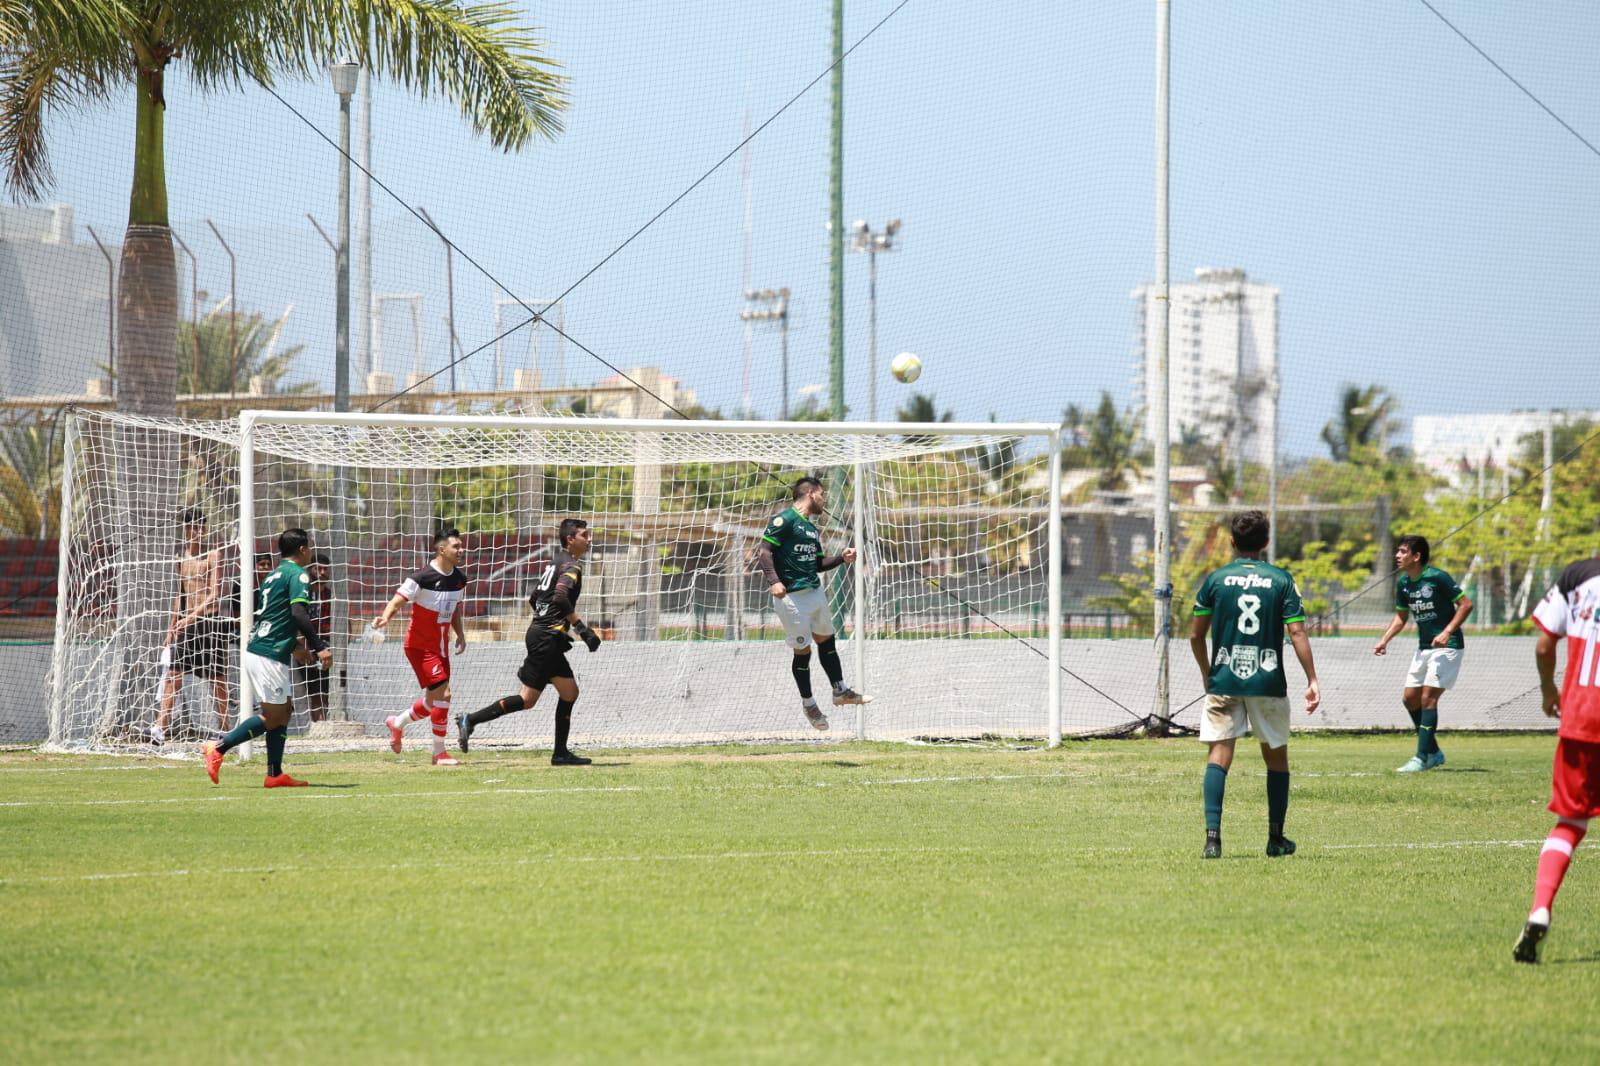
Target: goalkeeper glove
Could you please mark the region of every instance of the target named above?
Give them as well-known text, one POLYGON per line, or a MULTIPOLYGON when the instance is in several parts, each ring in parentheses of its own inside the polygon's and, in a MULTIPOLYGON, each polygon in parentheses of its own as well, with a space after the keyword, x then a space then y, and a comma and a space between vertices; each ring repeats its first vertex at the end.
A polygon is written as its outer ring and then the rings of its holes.
POLYGON ((599 649, 602 640, 581 620, 572 623, 572 630, 584 643, 591 653, 599 649))

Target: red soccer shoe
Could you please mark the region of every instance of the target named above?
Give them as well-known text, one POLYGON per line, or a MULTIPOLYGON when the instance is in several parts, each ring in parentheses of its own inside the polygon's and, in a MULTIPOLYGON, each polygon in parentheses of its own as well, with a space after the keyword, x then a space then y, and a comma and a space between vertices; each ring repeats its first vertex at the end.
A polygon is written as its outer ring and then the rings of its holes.
POLYGON ((392 751, 397 754, 401 754, 403 747, 403 725, 397 716, 390 716, 385 719, 385 725, 390 733, 390 743, 392 751))
POLYGON ((447 752, 440 752, 432 756, 432 765, 437 766, 455 766, 459 765, 459 761, 447 752))
POLYGON ((263 787, 269 789, 287 787, 304 787, 308 785, 307 781, 296 779, 285 773, 281 773, 275 776, 264 777, 263 787))
POLYGON ((218 750, 216 743, 207 743, 204 748, 203 758, 206 771, 213 785, 219 783, 219 771, 223 761, 223 754, 218 750))

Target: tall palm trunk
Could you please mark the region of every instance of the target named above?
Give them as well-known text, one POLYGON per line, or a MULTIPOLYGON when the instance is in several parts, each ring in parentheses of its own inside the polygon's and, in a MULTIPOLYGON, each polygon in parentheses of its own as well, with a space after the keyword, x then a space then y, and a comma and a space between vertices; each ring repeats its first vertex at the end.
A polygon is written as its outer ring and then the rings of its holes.
MULTIPOLYGON (((177 281, 175 256, 168 222, 163 149, 164 103, 162 91, 164 62, 138 74, 135 155, 129 217, 119 272, 117 402, 119 412, 170 417, 176 414, 177 356, 177 281)), ((179 443, 173 434, 137 427, 125 427, 116 433, 116 458, 122 474, 119 505, 126 511, 131 537, 119 547, 118 604, 123 642, 117 712, 107 717, 115 740, 134 726, 147 725, 158 702, 159 662, 176 585, 176 514, 180 496, 179 443)))
POLYGON ((176 414, 177 283, 175 254, 168 222, 164 168, 162 70, 141 71, 138 82, 134 171, 127 230, 121 258, 118 301, 118 410, 129 413, 170 417, 176 414))

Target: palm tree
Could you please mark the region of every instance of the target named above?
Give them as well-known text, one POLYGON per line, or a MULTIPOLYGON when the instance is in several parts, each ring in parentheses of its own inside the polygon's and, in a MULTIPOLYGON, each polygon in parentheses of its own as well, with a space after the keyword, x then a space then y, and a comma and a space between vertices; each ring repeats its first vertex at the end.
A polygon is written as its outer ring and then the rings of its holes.
POLYGON ((1087 457, 1090 464, 1098 469, 1097 485, 1102 490, 1113 491, 1121 487, 1130 476, 1137 477, 1142 468, 1138 447, 1139 419, 1137 411, 1119 412, 1109 392, 1102 392, 1100 403, 1088 423, 1087 457))
POLYGON ((134 158, 128 222, 118 278, 119 407, 136 414, 175 414, 177 286, 164 167, 165 78, 170 65, 181 59, 201 91, 237 89, 251 82, 270 86, 279 77, 309 78, 346 56, 423 94, 439 93, 458 106, 469 123, 504 151, 559 132, 566 84, 530 28, 518 25, 506 3, 465 4, 444 0, 17 0, 0 0, 0 158, 10 192, 25 199, 41 198, 52 185, 44 120, 46 111, 104 102, 126 87, 135 88, 134 158))
MULTIPOLYGON (((947 410, 941 415, 937 414, 936 406, 931 395, 914 393, 904 407, 897 410, 897 421, 916 423, 947 423, 953 421, 953 411, 947 410)), ((912 434, 905 437, 907 442, 917 444, 931 444, 932 438, 925 434, 912 434)))
POLYGON ((1335 418, 1325 425, 1321 437, 1329 448, 1331 457, 1338 462, 1350 462, 1367 449, 1382 455, 1386 452, 1388 438, 1397 428, 1398 401, 1381 386, 1371 385, 1364 388, 1347 384, 1341 391, 1339 411, 1335 418))
POLYGON ((197 323, 180 323, 177 386, 180 395, 248 393, 252 379, 261 379, 268 391, 292 394, 311 392, 318 386, 313 382, 298 383, 281 390, 277 387, 303 349, 299 344, 277 353, 275 345, 288 316, 288 312, 270 324, 257 312, 237 321, 237 364, 234 358, 234 340, 223 300, 197 323), (231 381, 236 367, 238 377, 231 381))
POLYGON ((60 443, 54 440, 56 425, 52 422, 48 424, 10 427, 0 434, 0 530, 12 536, 37 537, 57 529, 60 502, 62 453, 60 443))

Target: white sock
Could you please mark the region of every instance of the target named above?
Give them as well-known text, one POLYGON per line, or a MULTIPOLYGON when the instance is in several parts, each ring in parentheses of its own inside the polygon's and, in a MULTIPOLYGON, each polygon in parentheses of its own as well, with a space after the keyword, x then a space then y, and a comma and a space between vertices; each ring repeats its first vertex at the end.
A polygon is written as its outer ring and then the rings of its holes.
POLYGON ((833 690, 836 692, 840 692, 845 691, 848 687, 845 681, 841 680, 833 684, 833 690))
POLYGON ((817 704, 815 697, 803 697, 803 706, 816 708, 817 704))
POLYGON ((164 733, 159 725, 151 724, 149 731, 150 738, 157 744, 164 743, 165 738, 164 733))
POLYGON ((1541 907, 1534 910, 1530 915, 1528 921, 1533 924, 1548 926, 1550 923, 1550 912, 1547 908, 1541 907))
POLYGON ((436 756, 443 753, 446 749, 447 745, 447 737, 432 736, 433 754, 436 756))

